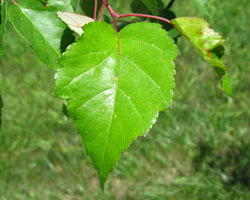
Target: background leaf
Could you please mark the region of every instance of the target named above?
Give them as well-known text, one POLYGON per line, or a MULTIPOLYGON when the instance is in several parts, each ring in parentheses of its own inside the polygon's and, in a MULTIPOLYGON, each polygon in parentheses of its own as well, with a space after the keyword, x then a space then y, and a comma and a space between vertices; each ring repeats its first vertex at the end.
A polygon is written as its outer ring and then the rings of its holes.
POLYGON ((151 12, 152 14, 157 15, 159 14, 158 5, 157 1, 155 0, 141 0, 144 4, 151 12))
POLYGON ((140 0, 133 0, 131 3, 131 9, 133 13, 140 13, 149 14, 153 13, 147 8, 149 7, 146 7, 144 3, 140 0))
POLYGON ((76 11, 79 5, 79 0, 48 0, 48 5, 51 9, 53 7, 54 9, 62 11, 72 12, 76 11))
POLYGON ((192 17, 183 17, 177 18, 172 20, 172 22, 177 29, 183 34, 200 53, 206 61, 210 63, 214 68, 216 72, 220 78, 222 83, 222 88, 228 95, 232 96, 232 91, 230 83, 227 72, 227 68, 224 64, 222 57, 224 54, 224 39, 220 35, 210 28, 208 23, 204 20, 200 18, 192 17))
POLYGON ((0 58, 3 54, 3 42, 6 30, 5 26, 7 21, 7 2, 6 0, 2 0, 0 4, 0 58))
POLYGON ((80 3, 80 0, 71 0, 70 2, 72 7, 74 11, 77 11, 78 8, 80 3))
POLYGON ((208 4, 207 6, 208 0, 192 0, 197 10, 199 10, 202 14, 207 16, 209 15, 208 10, 208 4))
POLYGON ((68 100, 67 108, 69 112, 69 116, 75 118, 78 130, 82 136, 84 144, 88 153, 92 159, 95 166, 98 171, 101 185, 103 188, 108 175, 119 159, 122 152, 124 152, 137 136, 145 135, 156 121, 159 111, 167 108, 171 103, 173 95, 174 79, 175 70, 173 61, 176 57, 178 52, 173 40, 168 37, 167 32, 163 30, 159 24, 147 23, 136 23, 126 26, 119 34, 119 40, 116 32, 111 25, 109 25, 104 22, 94 22, 84 26, 84 34, 78 39, 76 43, 69 48, 60 60, 62 68, 58 69, 56 77, 56 95, 61 98, 68 100))
POLYGON ((11 5, 9 12, 9 16, 10 20, 18 32, 31 44, 33 48, 35 53, 40 60, 51 67, 56 67, 56 62, 61 55, 60 47, 61 41, 62 36, 66 27, 66 26, 57 16, 55 7, 44 7, 40 2, 32 0, 22 0, 19 5, 11 5))

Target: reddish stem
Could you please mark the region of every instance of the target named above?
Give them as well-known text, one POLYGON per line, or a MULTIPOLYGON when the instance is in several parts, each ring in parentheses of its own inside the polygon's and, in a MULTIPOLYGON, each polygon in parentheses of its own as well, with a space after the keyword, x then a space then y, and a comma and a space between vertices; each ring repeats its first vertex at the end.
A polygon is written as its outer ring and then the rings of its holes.
POLYGON ((14 0, 10 0, 16 5, 18 5, 18 3, 14 0))
POLYGON ((108 9, 110 14, 113 19, 113 21, 114 27, 117 33, 118 33, 117 24, 116 18, 133 17, 133 16, 140 17, 150 18, 159 20, 163 21, 172 25, 171 21, 167 19, 160 17, 151 15, 143 14, 135 14, 137 13, 133 14, 134 13, 130 14, 124 14, 120 15, 114 11, 110 5, 108 3, 109 0, 103 0, 103 2, 100 13, 99 21, 103 20, 102 19, 103 12, 105 5, 108 9))
POLYGON ((119 17, 119 14, 115 12, 109 4, 107 4, 107 7, 109 11, 111 16, 112 16, 113 20, 114 27, 117 33, 118 33, 117 24, 116 17, 119 17))
POLYGON ((142 17, 155 19, 163 21, 172 25, 171 21, 161 17, 151 15, 143 14, 124 14, 116 16, 120 18, 126 17, 130 17, 134 16, 138 17, 142 17))
POLYGON ((109 0, 103 0, 103 3, 101 7, 100 12, 99 21, 103 20, 102 19, 103 11, 106 5, 107 5, 109 0))
POLYGON ((102 6, 101 7, 100 12, 99 21, 103 20, 102 19, 103 12, 105 5, 106 7, 106 2, 103 2, 102 6))
POLYGON ((96 20, 97 14, 97 4, 98 4, 97 0, 95 0, 95 4, 94 15, 94 20, 96 20))

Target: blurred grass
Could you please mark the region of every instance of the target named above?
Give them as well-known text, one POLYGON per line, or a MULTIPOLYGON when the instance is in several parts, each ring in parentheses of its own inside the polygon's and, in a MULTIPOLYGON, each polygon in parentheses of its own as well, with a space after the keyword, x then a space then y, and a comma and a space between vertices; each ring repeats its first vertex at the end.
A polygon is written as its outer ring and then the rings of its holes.
MULTIPOLYGON (((239 0, 223 1, 209 0, 209 10, 211 15, 209 19, 211 26, 223 35, 227 39, 225 62, 230 68, 230 74, 234 91, 234 98, 229 98, 220 91, 219 81, 210 67, 182 37, 178 42, 181 54, 176 61, 176 84, 173 108, 161 113, 158 121, 146 138, 138 138, 120 160, 108 180, 104 194, 100 189, 96 172, 82 145, 81 138, 77 135, 73 120, 67 121, 62 112, 62 102, 53 96, 54 73, 36 59, 27 43, 15 33, 9 24, 5 45, 5 54, 0 62, 1 72, 0 79, 4 104, 2 129, 0 135, 0 200, 51 200, 64 199, 68 200, 87 199, 130 199, 134 200, 195 199, 250 199, 250 134, 250 112, 249 108, 250 96, 250 70, 249 66, 250 56, 250 45, 249 41, 250 29, 248 19, 250 15, 250 0, 239 0)), ((178 16, 193 15, 199 15, 188 0, 176 2, 173 8, 178 16)), ((129 9, 128 4, 119 4, 116 0, 115 7, 123 12, 129 9)))

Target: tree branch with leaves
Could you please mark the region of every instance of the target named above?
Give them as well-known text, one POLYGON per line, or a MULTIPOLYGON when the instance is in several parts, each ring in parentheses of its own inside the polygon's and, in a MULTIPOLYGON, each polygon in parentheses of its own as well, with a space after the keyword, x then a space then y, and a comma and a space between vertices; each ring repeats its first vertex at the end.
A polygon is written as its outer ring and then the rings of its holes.
MULTIPOLYGON (((4 39, 6 21, 8 16, 11 23, 17 31, 32 47, 39 60, 56 70, 55 81, 55 96, 67 101, 68 116, 75 119, 78 132, 81 136, 86 150, 99 174, 99 178, 102 190, 110 173, 121 156, 138 136, 145 136, 157 120, 160 111, 166 110, 172 105, 175 82, 175 66, 174 61, 177 57, 179 52, 176 42, 177 38, 171 34, 172 30, 178 31, 196 48, 203 58, 213 66, 221 81, 222 88, 228 95, 232 95, 228 74, 228 68, 224 65, 222 57, 224 53, 224 39, 212 29, 204 19, 195 17, 185 17, 166 19, 157 15, 160 8, 158 1, 140 0, 152 14, 131 13, 127 14, 121 14, 114 10, 108 0, 103 0, 101 7, 98 7, 98 0, 94 0, 94 16, 85 16, 77 14, 78 1, 47 1, 45 7, 41 1, 27 0, 22 0, 18 3, 12 0, 12 5, 8 6, 6 0, 2 0, 1 5, 0 52, 2 52, 2 43, 4 39), (138 17, 147 21, 124 23, 122 27, 118 26, 117 18, 138 17), (67 29, 75 31, 78 36, 70 41, 65 35, 67 29), (104 8, 108 9, 113 25, 103 20, 104 8), (171 29, 165 29, 159 22, 159 20, 171 25, 171 29), (61 49, 62 44, 67 47, 65 52, 61 49)), ((167 10, 171 7, 174 1, 170 1, 167 10)))

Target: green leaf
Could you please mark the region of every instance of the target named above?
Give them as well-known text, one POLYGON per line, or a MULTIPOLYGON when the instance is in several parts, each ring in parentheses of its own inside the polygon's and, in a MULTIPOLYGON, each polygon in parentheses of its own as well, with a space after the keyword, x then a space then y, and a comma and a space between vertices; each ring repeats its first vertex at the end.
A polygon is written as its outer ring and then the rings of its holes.
POLYGON ((71 0, 70 3, 74 11, 77 11, 78 8, 80 3, 80 0, 71 0))
POLYGON ((202 14, 207 16, 209 15, 208 10, 208 4, 207 6, 208 0, 192 0, 197 10, 199 10, 202 14))
POLYGON ((141 0, 134 0, 131 2, 131 6, 130 6, 133 13, 137 13, 150 14, 152 13, 145 5, 141 0))
POLYGON ((3 42, 6 30, 6 27, 5 27, 7 20, 7 2, 6 0, 2 0, 0 6, 0 12, 1 10, 0 15, 0 58, 3 54, 3 42))
POLYGON ((61 40, 63 34, 66 26, 58 17, 56 13, 57 10, 53 7, 44 7, 42 3, 35 0, 22 0, 19 5, 11 5, 9 12, 9 17, 11 22, 19 33, 31 44, 35 53, 40 60, 46 64, 52 67, 56 67, 56 62, 61 56, 60 48, 61 40))
POLYGON ((63 11, 72 12, 76 11, 79 5, 79 0, 48 0, 48 5, 51 9, 52 7, 55 8, 57 10, 63 11))
POLYGON ((83 26, 84 34, 78 39, 76 43, 70 46, 59 62, 62 68, 58 69, 56 76, 56 88, 55 92, 58 97, 68 100, 67 107, 69 112, 69 116, 75 118, 78 130, 78 133, 82 135, 84 145, 94 164, 99 173, 99 177, 102 188, 110 172, 120 158, 121 155, 138 136, 145 135, 156 121, 159 111, 168 108, 171 103, 173 95, 175 69, 173 61, 176 57, 178 53, 177 47, 167 33, 159 24, 147 23, 134 23, 127 26, 118 35, 112 26, 104 22, 93 22, 83 26))
POLYGON ((141 0, 144 4, 152 13, 152 14, 157 15, 159 14, 158 8, 158 4, 156 0, 141 0))
POLYGON ((224 54, 224 39, 220 35, 210 28, 208 23, 204 20, 200 18, 192 17, 183 17, 177 18, 172 20, 172 22, 177 29, 183 34, 200 53, 206 61, 210 63, 214 68, 216 72, 220 78, 222 83, 222 88, 228 95, 232 96, 232 90, 228 76, 227 72, 227 68, 224 64, 222 57, 224 54))
POLYGON ((83 33, 82 27, 86 24, 94 21, 92 18, 85 16, 77 14, 66 12, 62 12, 58 11, 57 14, 60 19, 67 24, 70 29, 74 31, 80 35, 83 33))

